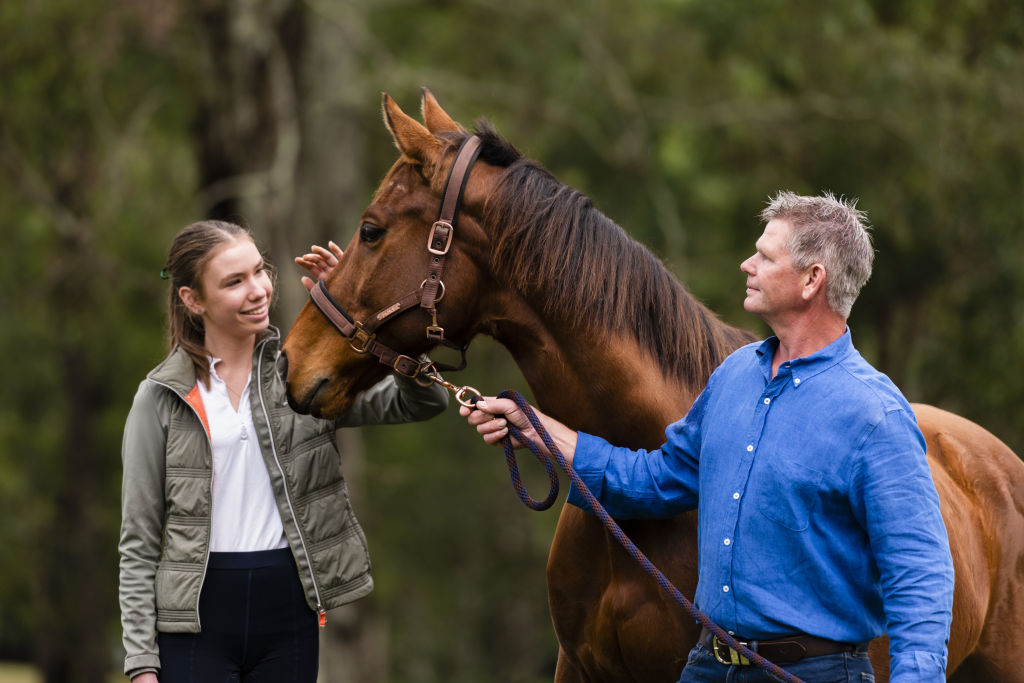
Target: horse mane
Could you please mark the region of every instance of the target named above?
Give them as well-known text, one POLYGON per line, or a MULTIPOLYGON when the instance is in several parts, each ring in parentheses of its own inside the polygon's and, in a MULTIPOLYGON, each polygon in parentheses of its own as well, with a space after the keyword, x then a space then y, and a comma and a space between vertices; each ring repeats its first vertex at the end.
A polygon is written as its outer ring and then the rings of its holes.
POLYGON ((505 168, 484 207, 485 222, 494 227, 490 266, 494 274, 512 289, 542 303, 545 314, 577 330, 601 334, 630 335, 657 360, 663 373, 700 388, 724 357, 754 336, 723 323, 691 294, 648 249, 629 236, 620 226, 597 210, 586 195, 558 181, 553 174, 538 163, 522 156, 512 145, 499 136, 485 120, 479 120, 473 133, 482 138, 481 160, 505 168))

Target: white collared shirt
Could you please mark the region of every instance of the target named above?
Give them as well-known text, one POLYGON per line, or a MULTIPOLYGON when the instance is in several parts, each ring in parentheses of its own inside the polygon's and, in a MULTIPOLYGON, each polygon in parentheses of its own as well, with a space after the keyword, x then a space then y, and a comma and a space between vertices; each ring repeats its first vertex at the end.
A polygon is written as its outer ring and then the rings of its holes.
POLYGON ((213 498, 210 549, 214 552, 246 552, 285 548, 288 544, 252 419, 248 381, 242 393, 237 411, 232 407, 226 384, 216 373, 215 366, 222 359, 210 358, 210 389, 199 381, 199 389, 208 421, 213 455, 213 498))

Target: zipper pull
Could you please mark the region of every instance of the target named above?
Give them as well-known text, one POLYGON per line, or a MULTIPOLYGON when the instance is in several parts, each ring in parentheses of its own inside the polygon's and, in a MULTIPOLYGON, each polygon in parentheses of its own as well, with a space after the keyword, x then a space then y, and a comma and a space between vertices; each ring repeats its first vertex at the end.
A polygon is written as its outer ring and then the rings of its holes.
POLYGON ((327 618, 326 611, 322 609, 319 612, 318 624, 320 628, 324 628, 326 624, 327 618))

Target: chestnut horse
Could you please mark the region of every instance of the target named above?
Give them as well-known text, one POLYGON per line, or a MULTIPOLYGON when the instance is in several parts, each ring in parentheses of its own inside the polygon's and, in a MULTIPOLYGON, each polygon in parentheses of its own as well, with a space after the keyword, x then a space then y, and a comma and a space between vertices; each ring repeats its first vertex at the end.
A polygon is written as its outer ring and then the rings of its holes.
MULTIPOLYGON (((434 320, 425 308, 413 307, 379 325, 375 340, 411 357, 431 349, 441 333, 448 342, 463 345, 480 333, 494 337, 512 353, 541 410, 574 427, 633 448, 657 448, 664 440, 665 426, 682 417, 716 365, 732 350, 753 338, 749 333, 726 325, 695 300, 650 252, 592 206, 588 197, 564 185, 481 123, 476 134, 482 141, 480 156, 469 172, 446 262, 434 320)), ((956 680, 1024 683, 1024 504, 1024 464, 999 440, 978 426, 934 407, 915 405, 953 550, 956 584, 948 669, 956 680)), ((560 647, 555 679, 559 682, 674 682, 698 636, 697 626, 616 543, 592 515, 565 504, 560 515, 547 566, 550 611, 560 647)), ((420 288, 430 266, 427 240, 438 214, 449 168, 467 132, 446 114, 426 89, 422 103, 425 126, 407 115, 385 94, 383 116, 401 155, 381 183, 340 263, 323 285, 353 320, 364 321, 420 288)), ((381 379, 389 369, 339 335, 317 308, 307 303, 285 340, 287 394, 295 410, 326 416, 341 415, 359 392, 381 379)), ((693 595, 697 578, 695 512, 667 520, 623 522, 623 529, 684 594, 693 595)), ((888 657, 884 636, 871 645, 877 680, 888 680, 888 657)))

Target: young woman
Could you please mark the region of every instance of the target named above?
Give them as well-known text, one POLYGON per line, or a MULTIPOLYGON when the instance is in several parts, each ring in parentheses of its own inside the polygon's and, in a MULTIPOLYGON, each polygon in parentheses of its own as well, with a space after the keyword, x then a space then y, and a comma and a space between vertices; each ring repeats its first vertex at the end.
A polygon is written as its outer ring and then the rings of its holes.
MULTIPOLYGON (((391 376, 370 389, 339 423, 291 412, 275 368, 281 336, 268 322, 275 277, 247 231, 228 222, 204 221, 186 227, 174 238, 163 275, 171 280, 169 307, 171 353, 140 385, 124 429, 122 520, 120 543, 120 598, 126 673, 134 683, 253 681, 316 682, 319 628, 328 609, 358 599, 371 591, 370 565, 364 535, 350 506, 334 432, 340 426, 426 420, 447 406, 447 392, 435 385, 424 387, 406 378, 391 376)), ((333 245, 295 260, 317 278, 335 266, 342 251, 333 245)))

